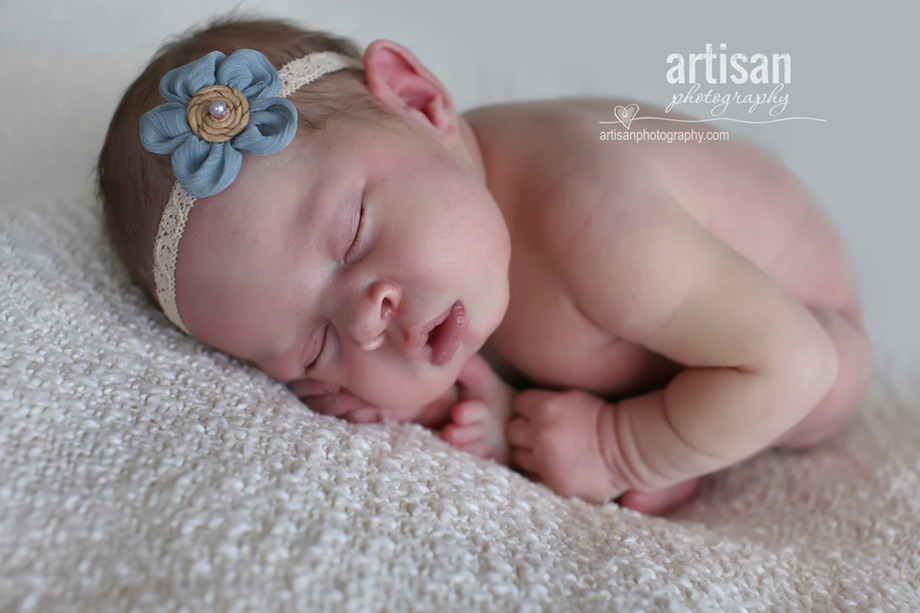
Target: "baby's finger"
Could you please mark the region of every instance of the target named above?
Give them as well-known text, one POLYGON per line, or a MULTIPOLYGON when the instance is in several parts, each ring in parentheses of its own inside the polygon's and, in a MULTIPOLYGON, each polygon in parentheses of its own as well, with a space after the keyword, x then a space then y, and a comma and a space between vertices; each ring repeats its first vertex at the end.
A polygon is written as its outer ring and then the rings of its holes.
POLYGON ((472 442, 484 440, 485 430, 484 424, 476 424, 468 426, 462 426, 455 423, 452 423, 445 426, 442 430, 442 438, 447 442, 455 446, 466 445, 472 442))
POLYGON ((342 387, 309 379, 294 381, 288 384, 288 388, 299 398, 304 399, 308 397, 314 397, 323 395, 336 393, 340 391, 342 387))
POLYGON ((529 420, 518 417, 509 420, 506 430, 509 442, 512 446, 523 449, 530 449, 532 440, 531 425, 529 420))
POLYGON ((307 396, 301 399, 307 406, 316 412, 324 415, 341 416, 357 409, 371 406, 362 399, 345 390, 341 390, 337 392, 313 396, 307 396))
POLYGON ((488 445, 484 441, 480 440, 479 441, 475 441, 465 444, 457 445, 458 448, 477 457, 484 459, 491 459, 492 454, 488 445))
POLYGON ((466 425, 485 422, 488 417, 489 413, 488 407, 480 400, 467 400, 457 404, 452 407, 450 415, 453 422, 460 425, 466 425))
POLYGON ((512 411, 514 415, 525 417, 530 417, 542 404, 546 399, 547 396, 554 393, 545 390, 533 389, 528 389, 519 392, 515 395, 512 401, 512 411))

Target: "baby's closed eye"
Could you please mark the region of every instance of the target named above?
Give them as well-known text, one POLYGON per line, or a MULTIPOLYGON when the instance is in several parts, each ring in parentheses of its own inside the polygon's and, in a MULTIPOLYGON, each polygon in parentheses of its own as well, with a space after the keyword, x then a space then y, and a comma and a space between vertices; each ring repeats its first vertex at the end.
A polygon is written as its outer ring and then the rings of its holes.
POLYGON ((365 208, 362 200, 357 216, 353 237, 345 254, 344 263, 353 263, 359 256, 363 241, 362 239, 364 226, 364 216, 365 208))

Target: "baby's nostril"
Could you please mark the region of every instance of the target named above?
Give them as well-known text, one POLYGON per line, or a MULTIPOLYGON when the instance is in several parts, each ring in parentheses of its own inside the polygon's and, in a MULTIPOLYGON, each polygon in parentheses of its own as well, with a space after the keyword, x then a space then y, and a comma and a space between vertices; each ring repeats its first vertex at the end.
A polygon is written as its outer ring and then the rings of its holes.
POLYGON ((382 302, 381 309, 381 315, 384 319, 388 319, 395 311, 395 306, 389 297, 385 297, 382 302))

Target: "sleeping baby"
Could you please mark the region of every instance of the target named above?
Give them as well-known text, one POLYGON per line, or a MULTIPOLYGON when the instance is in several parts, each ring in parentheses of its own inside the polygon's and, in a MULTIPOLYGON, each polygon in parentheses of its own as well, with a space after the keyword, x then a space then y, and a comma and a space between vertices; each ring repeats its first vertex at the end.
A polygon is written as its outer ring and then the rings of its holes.
POLYGON ((458 115, 444 86, 407 48, 379 39, 362 54, 352 42, 276 20, 217 22, 164 47, 127 91, 111 123, 97 170, 108 230, 131 274, 172 323, 203 342, 252 364, 290 387, 313 410, 357 422, 413 421, 440 431, 445 440, 461 449, 511 465, 560 494, 661 514, 691 496, 699 479, 771 447, 805 448, 832 436, 856 409, 873 373, 873 350, 862 323, 859 300, 841 239, 803 186, 777 162, 747 144, 703 141, 699 143, 599 141, 598 126, 622 100, 570 99, 495 105, 458 115))

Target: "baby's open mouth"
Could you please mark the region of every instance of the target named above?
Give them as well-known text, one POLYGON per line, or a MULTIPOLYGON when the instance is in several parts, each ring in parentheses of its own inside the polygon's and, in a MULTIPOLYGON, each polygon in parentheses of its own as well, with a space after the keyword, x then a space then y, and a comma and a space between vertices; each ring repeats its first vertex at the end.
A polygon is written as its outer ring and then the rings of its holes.
POLYGON ((461 338, 466 326, 467 320, 465 309, 462 303, 457 301, 452 306, 445 319, 434 327, 428 334, 427 344, 431 347, 431 360, 434 365, 443 365, 450 361, 459 346, 461 338))

